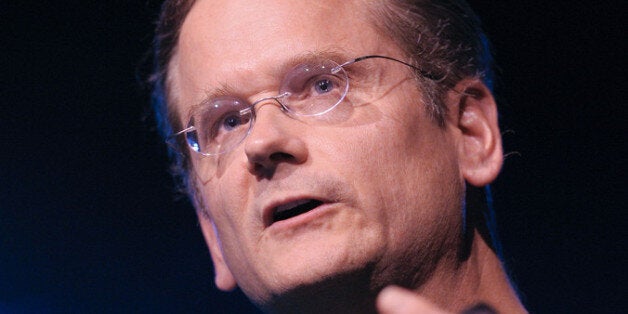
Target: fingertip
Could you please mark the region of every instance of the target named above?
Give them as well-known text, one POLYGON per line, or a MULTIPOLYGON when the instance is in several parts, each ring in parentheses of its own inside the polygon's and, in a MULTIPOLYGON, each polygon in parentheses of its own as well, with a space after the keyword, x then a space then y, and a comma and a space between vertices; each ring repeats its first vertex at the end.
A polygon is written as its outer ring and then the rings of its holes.
POLYGON ((426 299, 418 295, 414 292, 397 286, 388 286, 380 292, 376 300, 376 306, 380 314, 394 314, 427 313, 444 313, 434 305, 426 299))
POLYGON ((378 295, 376 299, 376 306, 380 314, 390 314, 394 313, 395 305, 397 302, 397 294, 400 294, 399 290, 403 290, 396 286, 388 286, 381 291, 378 295))
POLYGON ((376 302, 378 310, 382 313, 407 313, 409 309, 414 308, 413 304, 415 300, 418 296, 410 291, 397 286, 392 285, 383 289, 378 296, 376 302))

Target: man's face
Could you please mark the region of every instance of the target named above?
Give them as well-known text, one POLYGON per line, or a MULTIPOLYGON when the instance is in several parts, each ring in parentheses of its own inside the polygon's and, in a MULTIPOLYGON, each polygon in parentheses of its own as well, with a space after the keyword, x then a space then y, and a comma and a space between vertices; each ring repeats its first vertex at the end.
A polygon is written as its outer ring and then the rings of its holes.
MULTIPOLYGON (((289 117, 273 102, 257 105, 255 125, 246 140, 233 151, 216 157, 204 157, 192 154, 193 175, 201 202, 211 218, 199 218, 205 233, 216 232, 218 240, 208 237, 214 258, 220 255, 237 284, 256 302, 263 302, 294 287, 312 284, 339 275, 372 269, 373 279, 407 275, 409 264, 426 279, 437 270, 436 266, 453 260, 461 229, 461 211, 464 183, 458 165, 458 146, 455 128, 447 124, 443 129, 427 117, 421 94, 408 68, 392 61, 378 59, 353 65, 355 72, 349 71, 351 85, 346 100, 330 113, 320 117, 289 117), (309 211, 284 220, 274 220, 271 215, 280 207, 290 208, 301 203, 313 205, 309 211)), ((379 54, 407 60, 391 40, 374 29, 365 6, 345 1, 205 1, 196 3, 183 24, 177 51, 170 68, 170 81, 177 110, 185 126, 191 108, 225 85, 238 97, 250 102, 277 94, 280 82, 295 58, 333 53, 338 64, 363 55, 379 54)))

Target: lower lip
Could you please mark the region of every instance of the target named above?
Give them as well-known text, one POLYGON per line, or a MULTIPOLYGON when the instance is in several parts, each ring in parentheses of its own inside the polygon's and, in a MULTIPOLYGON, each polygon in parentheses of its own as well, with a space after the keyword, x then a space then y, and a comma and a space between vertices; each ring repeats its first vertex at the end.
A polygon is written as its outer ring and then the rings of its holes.
POLYGON ((331 203, 323 203, 323 204, 305 213, 287 219, 272 223, 267 229, 270 231, 276 232, 289 229, 294 229, 305 226, 309 224, 314 221, 318 220, 326 216, 331 215, 335 206, 331 203))

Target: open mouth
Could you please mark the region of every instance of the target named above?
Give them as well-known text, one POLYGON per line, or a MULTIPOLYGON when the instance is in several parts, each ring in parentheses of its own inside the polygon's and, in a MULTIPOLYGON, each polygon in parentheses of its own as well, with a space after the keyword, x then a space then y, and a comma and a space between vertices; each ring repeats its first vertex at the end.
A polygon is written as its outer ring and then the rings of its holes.
POLYGON ((292 202, 276 207, 273 212, 272 219, 273 223, 291 218, 307 212, 323 204, 323 202, 318 200, 312 199, 305 199, 292 202))

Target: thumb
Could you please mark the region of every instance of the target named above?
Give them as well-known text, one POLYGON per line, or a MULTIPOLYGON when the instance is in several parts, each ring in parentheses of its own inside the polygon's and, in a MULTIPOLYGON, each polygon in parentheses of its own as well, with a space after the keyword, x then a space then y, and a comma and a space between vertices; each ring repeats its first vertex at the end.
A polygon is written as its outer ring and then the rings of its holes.
POLYGON ((423 297, 420 296, 411 291, 395 286, 388 286, 387 288, 383 289, 377 297, 376 304, 378 310, 380 314, 446 314, 448 313, 440 309, 423 297))

